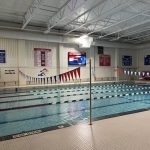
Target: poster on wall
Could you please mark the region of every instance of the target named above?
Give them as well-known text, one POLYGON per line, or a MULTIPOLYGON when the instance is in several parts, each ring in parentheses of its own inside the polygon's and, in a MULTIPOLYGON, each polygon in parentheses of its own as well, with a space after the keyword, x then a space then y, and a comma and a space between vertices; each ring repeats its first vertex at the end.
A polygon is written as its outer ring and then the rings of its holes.
POLYGON ((0 50, 0 63, 6 63, 6 55, 5 50, 1 49, 0 50))
POLYGON ((51 49, 41 48, 34 48, 34 66, 39 67, 43 66, 46 67, 51 67, 52 61, 52 54, 51 49))
POLYGON ((123 57, 122 55, 122 66, 132 66, 132 56, 128 56, 124 55, 123 57))
POLYGON ((72 66, 77 65, 86 65, 86 53, 84 52, 68 52, 68 65, 71 65, 69 66, 74 65, 72 66))
POLYGON ((100 55, 99 58, 99 66, 110 66, 111 64, 111 56, 109 55, 100 55))
POLYGON ((148 55, 144 57, 144 65, 150 65, 150 55, 148 55))

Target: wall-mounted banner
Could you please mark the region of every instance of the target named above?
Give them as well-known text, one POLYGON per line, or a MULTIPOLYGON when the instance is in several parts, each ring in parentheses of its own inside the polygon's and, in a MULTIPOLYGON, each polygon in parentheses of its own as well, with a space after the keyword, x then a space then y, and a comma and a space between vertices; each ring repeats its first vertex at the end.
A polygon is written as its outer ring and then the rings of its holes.
POLYGON ((150 65, 150 55, 148 55, 144 57, 144 65, 150 65))
POLYGON ((6 63, 6 55, 5 50, 0 49, 0 63, 6 63))
POLYGON ((99 66, 110 66, 111 64, 111 56, 109 55, 100 55, 99 58, 99 66))
POLYGON ((122 66, 132 66, 132 56, 124 56, 126 55, 122 56, 122 66))
POLYGON ((15 70, 5 70, 5 74, 15 74, 15 70))
POLYGON ((50 67, 51 67, 52 61, 52 54, 51 49, 41 48, 34 48, 34 66, 39 67, 43 66, 50 67))

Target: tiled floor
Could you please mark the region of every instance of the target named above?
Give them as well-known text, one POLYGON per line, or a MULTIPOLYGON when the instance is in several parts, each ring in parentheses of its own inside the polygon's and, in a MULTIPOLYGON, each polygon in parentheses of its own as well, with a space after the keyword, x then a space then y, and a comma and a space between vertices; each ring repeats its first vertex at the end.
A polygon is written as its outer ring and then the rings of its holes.
POLYGON ((146 111, 144 112, 138 113, 109 119, 93 122, 93 125, 91 126, 86 123, 75 125, 70 127, 52 131, 47 132, 29 136, 21 138, 0 142, 0 150, 150 150, 150 111, 146 111))

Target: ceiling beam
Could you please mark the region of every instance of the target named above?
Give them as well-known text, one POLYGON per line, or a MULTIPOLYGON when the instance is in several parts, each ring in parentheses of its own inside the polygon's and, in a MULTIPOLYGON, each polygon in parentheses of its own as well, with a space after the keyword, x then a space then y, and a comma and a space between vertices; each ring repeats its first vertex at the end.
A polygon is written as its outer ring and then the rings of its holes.
POLYGON ((39 8, 39 6, 42 0, 34 0, 30 7, 28 9, 24 16, 22 28, 20 29, 24 29, 28 24, 36 13, 36 12, 39 8))
MULTIPOLYGON (((119 30, 109 33, 99 37, 99 39, 100 39, 107 36, 120 32, 125 31, 138 26, 145 24, 150 22, 150 19, 148 19, 144 21, 142 19, 142 22, 131 25, 119 30)), ((150 11, 150 10, 149 9, 149 11, 150 11)), ((112 27, 113 27, 113 26, 112 25, 112 27)))
POLYGON ((95 14, 95 16, 93 19, 92 15, 90 16, 89 14, 89 19, 87 19, 87 21, 81 25, 67 32, 66 35, 74 31, 78 30, 83 27, 89 24, 91 24, 98 21, 105 19, 109 16, 111 15, 111 16, 124 8, 128 7, 129 6, 135 2, 137 0, 127 0, 129 1, 125 0, 127 1, 121 0, 123 1, 118 0, 118 4, 117 2, 110 5, 110 4, 112 0, 106 0, 105 3, 109 3, 107 4, 102 7, 101 6, 101 5, 94 9, 91 12, 91 14, 95 11, 95 9, 98 9, 98 7, 102 10, 99 10, 100 13, 95 14), (109 5, 109 7, 107 6, 109 5), (108 9, 106 8, 108 7, 108 9), (106 10, 107 9, 107 12, 106 10))
POLYGON ((132 31, 134 32, 130 31, 126 32, 126 33, 121 35, 120 37, 119 35, 120 38, 127 37, 134 35, 139 34, 143 32, 149 31, 150 29, 150 27, 147 27, 143 29, 139 29, 138 31, 132 31))
POLYGON ((70 18, 70 16, 74 14, 76 11, 78 9, 82 7, 84 3, 86 3, 91 0, 68 0, 53 16, 48 20, 47 25, 47 30, 44 31, 44 33, 49 33, 52 28, 53 28, 61 22, 65 20, 66 19, 70 18))
POLYGON ((74 19, 67 23, 65 26, 69 26, 70 25, 75 23, 73 22, 81 22, 80 20, 84 20, 83 21, 81 21, 84 22, 79 24, 84 24, 86 21, 90 16, 93 10, 95 11, 95 8, 105 2, 106 2, 106 0, 102 0, 100 1, 93 6, 89 9, 85 11, 79 15, 74 19))

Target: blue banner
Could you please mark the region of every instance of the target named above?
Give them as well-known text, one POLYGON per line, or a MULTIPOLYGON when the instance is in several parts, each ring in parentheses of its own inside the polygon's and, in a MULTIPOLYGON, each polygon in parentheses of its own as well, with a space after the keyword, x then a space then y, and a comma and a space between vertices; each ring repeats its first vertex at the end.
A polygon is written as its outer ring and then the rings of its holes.
POLYGON ((144 57, 144 65, 150 65, 150 55, 148 55, 144 57))
POLYGON ((132 56, 123 56, 122 59, 122 65, 125 66, 132 66, 132 56))
POLYGON ((5 50, 0 50, 0 63, 6 63, 6 59, 5 50))

